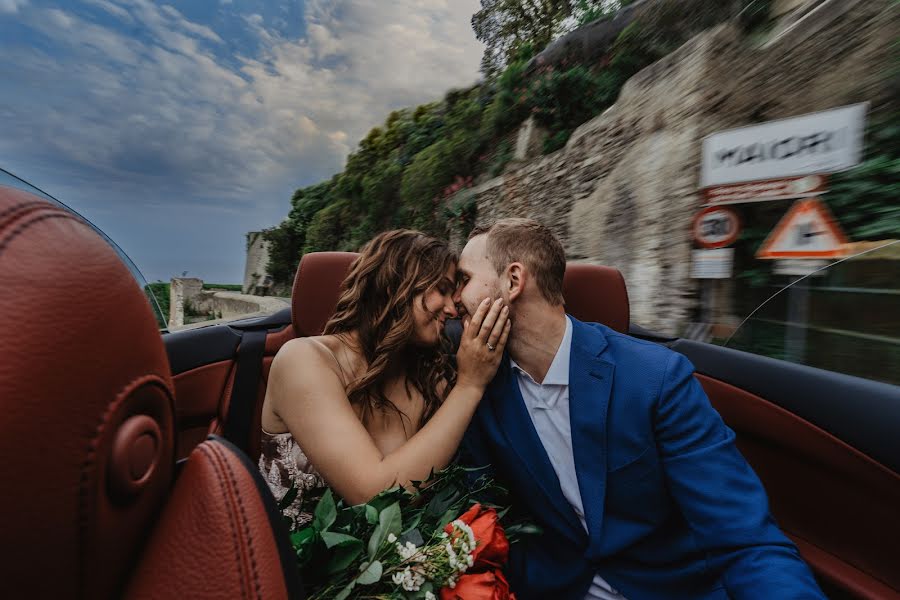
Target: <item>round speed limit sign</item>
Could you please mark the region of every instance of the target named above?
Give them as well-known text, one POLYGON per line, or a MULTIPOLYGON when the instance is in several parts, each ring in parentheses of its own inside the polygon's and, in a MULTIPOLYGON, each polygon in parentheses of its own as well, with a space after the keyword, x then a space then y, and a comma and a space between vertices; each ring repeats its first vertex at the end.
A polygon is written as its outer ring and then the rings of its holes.
POLYGON ((698 244, 707 248, 719 248, 727 246, 736 241, 741 228, 739 216, 733 210, 723 207, 708 207, 696 215, 693 224, 693 235, 698 244))

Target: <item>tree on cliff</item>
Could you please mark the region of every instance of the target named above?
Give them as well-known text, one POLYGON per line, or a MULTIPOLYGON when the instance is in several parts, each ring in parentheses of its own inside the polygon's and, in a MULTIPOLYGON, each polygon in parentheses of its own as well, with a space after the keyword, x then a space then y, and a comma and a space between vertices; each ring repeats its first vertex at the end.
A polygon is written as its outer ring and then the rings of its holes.
POLYGON ((539 51, 560 33, 563 21, 571 15, 575 2, 571 0, 481 0, 481 9, 472 16, 472 25, 477 38, 487 46, 482 60, 482 72, 491 79, 500 72, 514 54, 527 45, 539 51))
POLYGON ((634 0, 481 0, 481 9, 472 16, 472 24, 476 37, 486 45, 482 63, 482 72, 490 79, 501 73, 507 64, 518 56, 539 52, 561 33, 586 22, 610 16, 623 6, 629 4, 634 0))

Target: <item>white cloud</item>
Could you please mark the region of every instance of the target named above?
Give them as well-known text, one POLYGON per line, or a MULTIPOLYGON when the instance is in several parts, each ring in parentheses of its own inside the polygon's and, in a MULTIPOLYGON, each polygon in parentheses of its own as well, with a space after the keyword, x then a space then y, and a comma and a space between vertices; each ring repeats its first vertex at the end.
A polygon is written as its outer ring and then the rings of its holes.
POLYGON ((391 110, 439 99, 447 89, 469 85, 477 79, 481 48, 468 26, 471 14, 478 8, 478 0, 399 0, 388 4, 371 0, 310 0, 306 7, 307 34, 301 39, 286 39, 267 27, 259 14, 243 17, 263 48, 256 56, 242 57, 240 69, 218 54, 225 50, 222 38, 209 27, 191 22, 173 7, 144 0, 90 0, 95 5, 123 20, 129 17, 146 28, 152 43, 129 35, 129 31, 102 27, 71 12, 51 8, 34 17, 30 24, 61 45, 61 61, 32 52, 8 58, 38 71, 40 79, 47 82, 39 118, 34 117, 35 106, 25 100, 13 109, 19 132, 0 141, 0 155, 15 152, 7 140, 32 138, 41 151, 136 189, 136 196, 166 193, 260 202, 259 191, 281 183, 284 196, 267 200, 283 206, 293 187, 312 178, 324 178, 341 169, 346 156, 371 127, 381 124, 391 110))
POLYGON ((274 108, 293 107, 304 112, 328 134, 342 133, 331 138, 348 140, 342 144, 347 152, 373 126, 380 124, 390 110, 440 98, 448 89, 470 85, 476 81, 482 47, 474 38, 469 23, 470 17, 478 8, 477 0, 449 2, 441 0, 402 0, 386 3, 369 0, 311 1, 307 5, 307 37, 302 41, 274 40, 264 58, 246 61, 243 71, 251 80, 264 105, 274 108))
POLYGON ((27 5, 28 0, 0 0, 0 14, 16 14, 19 10, 21 8, 27 5))
POLYGON ((110 14, 129 24, 133 23, 134 20, 128 10, 107 0, 82 0, 86 3, 100 8, 110 14))

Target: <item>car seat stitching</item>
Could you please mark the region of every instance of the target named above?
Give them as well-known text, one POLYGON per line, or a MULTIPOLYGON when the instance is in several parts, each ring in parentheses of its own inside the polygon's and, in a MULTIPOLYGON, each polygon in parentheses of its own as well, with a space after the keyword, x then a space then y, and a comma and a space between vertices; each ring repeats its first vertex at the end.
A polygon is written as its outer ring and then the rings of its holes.
MULTIPOLYGON (((245 577, 246 566, 239 539, 232 516, 232 511, 228 511, 228 522, 233 544, 233 547, 238 565, 238 573, 241 590, 241 597, 247 599, 247 587, 245 577)), ((209 444, 203 443, 197 448, 206 455, 214 469, 216 471, 217 479, 223 499, 232 503, 231 492, 226 485, 225 474, 220 462, 220 458, 212 449, 209 444)))
MULTIPOLYGON (((238 503, 248 547, 257 598, 262 598, 261 587, 254 548, 248 519, 242 496, 238 493, 236 497, 238 503)), ((230 463, 222 450, 222 459, 230 477, 234 489, 238 489, 237 479, 230 463)))
POLYGON ((26 209, 39 208, 55 208, 46 204, 48 203, 41 201, 31 201, 29 202, 25 202, 13 205, 0 212, 0 222, 5 218, 19 211, 23 212, 23 214, 27 214, 28 210, 26 209))
POLYGON ((32 225, 45 220, 57 218, 63 218, 72 220, 84 224, 80 221, 67 213, 61 212, 54 212, 56 213, 46 214, 27 221, 21 224, 11 231, 8 237, 0 242, 0 255, 4 252, 10 243, 32 225))

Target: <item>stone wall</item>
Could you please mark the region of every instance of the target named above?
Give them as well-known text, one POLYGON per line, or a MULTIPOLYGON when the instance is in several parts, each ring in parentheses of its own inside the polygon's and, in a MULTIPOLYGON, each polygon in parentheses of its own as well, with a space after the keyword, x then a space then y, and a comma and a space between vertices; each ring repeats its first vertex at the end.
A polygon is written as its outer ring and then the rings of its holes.
POLYGON ((268 274, 269 250, 269 244, 263 238, 263 232, 250 232, 246 234, 247 240, 247 252, 242 290, 243 294, 255 294, 264 295, 273 282, 268 274))
POLYGON ((747 40, 734 26, 724 25, 694 38, 680 49, 636 75, 624 86, 617 104, 576 131, 564 149, 514 169, 471 190, 478 199, 478 225, 505 216, 531 216, 550 226, 562 239, 570 260, 614 266, 622 271, 629 288, 634 322, 663 332, 677 334, 697 307, 698 286, 689 277, 691 251, 690 222, 702 202, 698 187, 702 138, 717 131, 867 101, 875 109, 891 100, 890 80, 886 75, 891 63, 890 47, 898 36, 898 10, 891 0, 827 0, 790 27, 776 28, 772 40, 747 40))
POLYGON ((199 325, 250 317, 273 313, 290 306, 290 299, 248 295, 222 290, 203 290, 203 280, 195 278, 172 278, 170 289, 170 311, 168 323, 170 330, 182 329, 191 325, 185 317, 186 304, 190 306, 194 312, 214 315, 218 318, 214 320, 205 320, 199 325))
POLYGON ((170 329, 180 327, 184 325, 185 301, 190 302, 192 298, 197 297, 202 291, 203 281, 197 278, 172 278, 170 288, 170 299, 168 325, 170 329))

